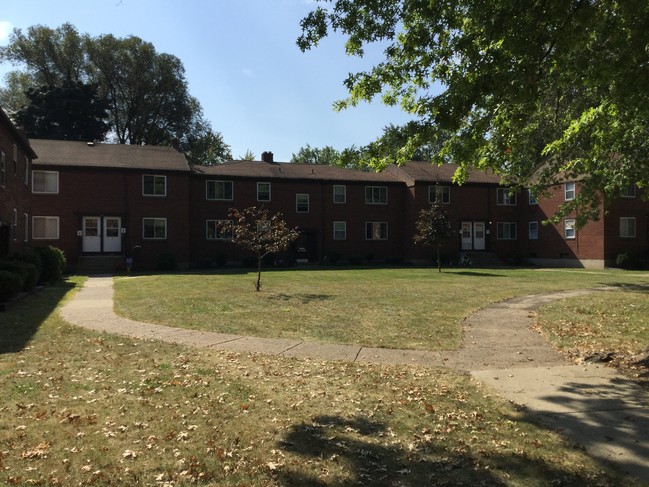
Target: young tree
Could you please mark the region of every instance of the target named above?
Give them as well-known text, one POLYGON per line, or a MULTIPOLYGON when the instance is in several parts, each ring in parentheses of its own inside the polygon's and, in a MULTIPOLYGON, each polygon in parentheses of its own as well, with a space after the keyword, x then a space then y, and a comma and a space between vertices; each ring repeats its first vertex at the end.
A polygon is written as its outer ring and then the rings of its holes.
POLYGON ((438 272, 441 272, 441 254, 440 250, 443 243, 449 239, 452 235, 452 229, 450 220, 441 202, 441 194, 438 192, 436 200, 428 209, 422 209, 419 214, 419 217, 416 223, 417 232, 413 238, 414 242, 422 246, 436 249, 438 272))
MULTIPOLYGON (((384 46, 384 59, 365 72, 351 73, 344 83, 351 96, 335 105, 339 110, 380 96, 385 104, 399 106, 416 118, 416 124, 396 162, 403 162, 417 148, 443 139, 440 149, 433 155, 433 163, 454 162, 461 165, 455 180, 464 182, 468 167, 489 168, 504 176, 508 185, 531 187, 536 193, 563 180, 580 180, 581 190, 576 198, 563 206, 561 213, 578 211, 579 224, 599 215, 601 199, 615 198, 628 184, 649 185, 649 41, 649 3, 645 0, 548 0, 533 2, 450 0, 335 0, 316 7, 301 22, 302 34, 296 42, 303 51, 314 47, 333 30, 347 36, 346 53, 361 57, 366 46, 378 43, 384 46)), ((370 163, 379 167, 395 161, 392 154, 370 158, 370 163)))
POLYGON ((289 228, 283 219, 281 213, 270 215, 267 209, 259 208, 253 206, 240 211, 236 209, 230 210, 229 216, 232 221, 223 224, 221 231, 226 234, 232 233, 234 243, 253 252, 257 258, 257 280, 255 286, 256 292, 261 290, 261 274, 262 262, 265 256, 286 250, 292 242, 300 236, 297 228, 289 228))

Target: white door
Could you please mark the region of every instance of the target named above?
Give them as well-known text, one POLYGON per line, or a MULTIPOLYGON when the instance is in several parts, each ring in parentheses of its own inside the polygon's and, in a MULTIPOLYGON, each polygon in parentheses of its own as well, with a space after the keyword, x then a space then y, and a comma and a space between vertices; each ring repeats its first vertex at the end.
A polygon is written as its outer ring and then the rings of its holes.
POLYGON ((104 217, 103 246, 103 252, 121 252, 121 217, 104 217))
POLYGON ((472 229, 473 227, 472 222, 465 222, 467 221, 461 223, 461 246, 462 250, 473 250, 473 240, 472 229))
POLYGON ((474 222, 473 229, 474 238, 473 243, 473 250, 485 250, 486 246, 485 227, 485 222, 474 222))
POLYGON ((82 240, 82 252, 101 252, 101 246, 100 223, 100 217, 88 216, 83 218, 83 226, 82 231, 83 235, 82 240))

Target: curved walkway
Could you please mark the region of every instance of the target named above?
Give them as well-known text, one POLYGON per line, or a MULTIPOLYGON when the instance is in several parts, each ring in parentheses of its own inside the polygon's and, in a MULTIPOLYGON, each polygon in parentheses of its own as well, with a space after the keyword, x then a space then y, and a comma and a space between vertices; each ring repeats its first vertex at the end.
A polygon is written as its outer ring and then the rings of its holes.
POLYGON ((591 455, 608 461, 649 483, 649 413, 646 409, 649 399, 645 391, 610 368, 591 364, 571 364, 550 346, 542 336, 531 329, 534 322, 533 311, 544 304, 560 299, 588 294, 599 290, 577 290, 514 298, 480 310, 463 321, 463 349, 448 352, 382 349, 356 346, 314 343, 288 339, 269 339, 184 329, 133 321, 116 315, 113 311, 113 277, 90 277, 86 284, 61 310, 62 317, 68 322, 97 331, 213 349, 331 360, 341 360, 371 363, 417 365, 452 368, 466 371, 504 397, 522 406, 531 419, 542 421, 584 446, 591 455))

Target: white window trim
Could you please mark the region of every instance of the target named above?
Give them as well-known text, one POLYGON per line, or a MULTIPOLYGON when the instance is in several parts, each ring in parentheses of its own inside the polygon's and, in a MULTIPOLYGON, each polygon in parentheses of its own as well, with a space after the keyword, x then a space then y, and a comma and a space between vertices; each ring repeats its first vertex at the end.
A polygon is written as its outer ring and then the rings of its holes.
POLYGON ((30 161, 29 159, 26 155, 24 158, 24 165, 25 163, 24 170, 24 184, 29 187, 29 178, 30 170, 29 172, 30 165, 30 161))
POLYGON ((631 199, 636 198, 636 192, 637 192, 635 184, 631 184, 626 187, 620 192, 620 196, 623 198, 631 199))
MULTIPOLYGON (((632 238, 636 238, 637 234, 637 222, 635 217, 620 217, 620 223, 619 227, 620 231, 619 234, 620 238, 628 239, 632 238), (625 235, 623 233, 623 227, 622 223, 623 221, 627 222, 629 221, 633 221, 633 235, 629 234, 625 235)), ((628 231, 628 225, 625 225, 624 229, 628 231)))
POLYGON ((517 206, 517 195, 514 191, 510 196, 511 188, 497 188, 497 206, 517 206))
POLYGON ((272 199, 272 194, 271 189, 272 191, 272 186, 270 182, 257 182, 257 191, 256 195, 258 203, 259 202, 270 202, 272 199), (259 199, 260 193, 260 185, 268 185, 268 199, 259 199))
POLYGON ((58 216, 32 216, 32 240, 59 240, 59 225, 60 221, 58 216), (52 237, 47 236, 43 237, 37 236, 36 232, 34 231, 35 223, 37 219, 44 219, 45 221, 50 220, 56 221, 56 236, 52 237))
POLYGON ((310 212, 310 198, 309 194, 303 193, 297 193, 296 196, 296 213, 306 214, 310 212), (305 212, 305 210, 300 210, 299 208, 299 204, 298 199, 301 197, 306 197, 306 204, 307 208, 305 212))
POLYGON ((206 236, 205 234, 206 240, 213 241, 230 241, 233 239, 234 231, 234 221, 225 219, 206 219, 206 236), (223 224, 227 222, 230 224, 230 236, 223 236, 219 237, 219 225, 223 224), (215 223, 215 237, 209 237, 209 231, 210 225, 215 223))
POLYGON ((166 240, 168 235, 168 223, 166 217, 142 217, 142 238, 145 240, 166 240), (155 237, 155 221, 164 221, 165 234, 164 237, 155 237), (154 220, 154 237, 149 237, 145 236, 145 220, 154 220))
MULTIPOLYGON (((372 241, 384 241, 389 239, 388 224, 387 222, 377 222, 371 221, 373 222, 365 222, 365 228, 364 226, 365 236, 365 240, 372 241), (385 237, 383 238, 368 238, 367 228, 369 224, 373 226, 377 224, 380 225, 385 225, 385 237)), ((372 232, 372 235, 374 235, 374 232, 372 232)))
POLYGON ((575 219, 565 219, 564 222, 564 238, 567 240, 572 240, 576 239, 576 230, 575 225, 576 223, 575 219), (570 236, 569 232, 573 232, 570 236))
POLYGON ((539 238, 539 222, 537 221, 529 221, 528 228, 528 239, 531 240, 538 240, 539 238), (532 227, 535 226, 535 228, 536 236, 533 236, 532 231, 532 227))
POLYGON ((429 185, 428 190, 428 200, 429 204, 435 203, 437 190, 439 188, 442 198, 441 204, 445 205, 450 205, 450 191, 451 187, 447 185, 429 185))
POLYGON ((13 208, 11 229, 12 237, 14 241, 18 241, 18 212, 17 208, 13 208))
POLYGON ((509 240, 509 241, 518 239, 518 230, 516 222, 497 222, 496 230, 496 234, 497 240, 509 240), (509 229, 514 228, 514 237, 511 236, 511 231, 509 232, 510 236, 504 237, 500 236, 501 232, 497 231, 499 227, 504 229, 506 224, 509 229))
POLYGON ((167 189, 167 175, 149 174, 142 174, 142 196, 146 197, 161 198, 166 197, 168 192, 167 189), (156 178, 164 178, 164 194, 155 194, 156 182, 156 178), (150 194, 145 192, 145 178, 152 177, 153 179, 153 183, 154 193, 150 194))
POLYGON ((336 204, 346 204, 346 185, 333 185, 333 203, 336 204), (336 188, 342 188, 342 201, 336 201, 336 188))
POLYGON ((340 241, 347 240, 347 236, 346 221, 334 221, 333 224, 333 240, 340 241), (344 237, 342 238, 337 238, 337 231, 336 226, 338 225, 342 225, 342 230, 338 229, 339 234, 340 232, 344 233, 344 237))
POLYGON ((537 205, 539 204, 538 199, 529 188, 528 191, 528 205, 532 206, 533 205, 537 205))
POLYGON ((574 182, 567 182, 565 183, 564 184, 564 200, 566 201, 570 201, 575 199, 576 195, 576 183, 574 182), (569 197, 569 193, 573 194, 569 197))
MULTIPOLYGON (((234 186, 233 181, 223 180, 207 180, 205 188, 205 196, 206 200, 211 201, 234 201, 234 186), (232 198, 224 198, 212 197, 214 198, 209 197, 209 187, 210 183, 216 184, 220 183, 224 184, 228 184, 231 186, 231 190, 232 198)), ((216 189, 213 193, 216 194, 216 189)))
POLYGON ((33 170, 31 174, 32 178, 32 194, 59 194, 60 190, 60 179, 59 172, 57 171, 37 170, 33 170), (35 183, 34 185, 34 180, 37 174, 56 174, 56 191, 37 191, 35 183))
POLYGON ((368 205, 388 205, 388 186, 365 186, 365 203, 368 205), (373 195, 375 189, 385 190, 385 201, 374 201, 374 193, 373 195), (368 189, 372 189, 372 196, 369 200, 367 196, 368 194, 368 189))
POLYGON ((26 213, 24 213, 23 224, 24 224, 24 228, 23 241, 28 243, 29 239, 29 215, 26 213))

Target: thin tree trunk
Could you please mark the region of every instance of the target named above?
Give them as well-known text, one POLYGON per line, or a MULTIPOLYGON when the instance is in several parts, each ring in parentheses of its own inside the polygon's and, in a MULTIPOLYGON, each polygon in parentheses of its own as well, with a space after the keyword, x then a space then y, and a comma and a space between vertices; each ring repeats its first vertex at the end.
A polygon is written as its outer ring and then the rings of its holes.
POLYGON ((440 246, 437 246, 437 254, 438 272, 442 273, 441 272, 441 265, 440 250, 440 246))
POLYGON ((261 277, 261 272, 262 260, 261 256, 258 256, 258 275, 256 285, 256 291, 259 292, 261 287, 260 279, 261 277))

